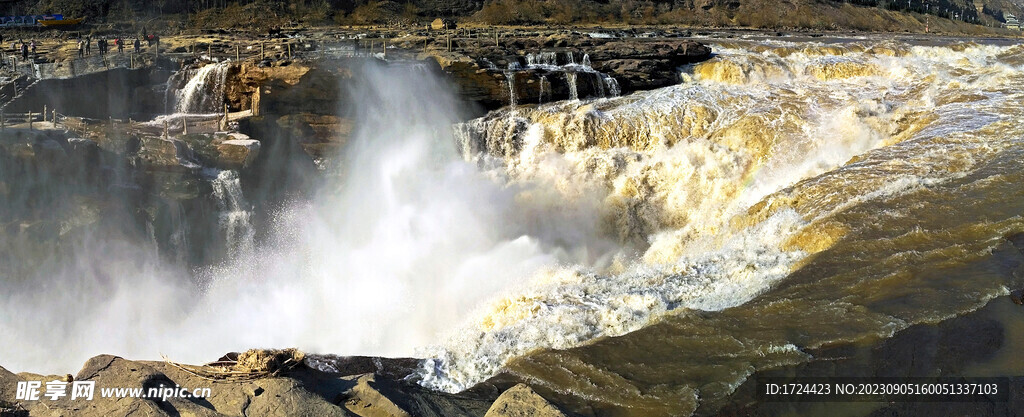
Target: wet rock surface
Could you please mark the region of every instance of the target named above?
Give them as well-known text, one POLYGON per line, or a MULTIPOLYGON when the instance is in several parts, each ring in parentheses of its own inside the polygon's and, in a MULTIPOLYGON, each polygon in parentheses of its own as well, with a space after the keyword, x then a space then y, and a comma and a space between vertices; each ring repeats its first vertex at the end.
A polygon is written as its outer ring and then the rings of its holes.
POLYGON ((488 108, 494 108, 514 102, 518 104, 534 104, 566 99, 603 97, 662 87, 680 82, 678 67, 708 59, 711 55, 711 48, 696 41, 684 39, 598 39, 576 36, 564 36, 499 42, 497 46, 486 41, 472 41, 461 44, 452 50, 429 49, 421 54, 421 59, 430 59, 451 76, 463 96, 488 108))
MULTIPOLYGON (((762 378, 819 377, 829 378, 845 377, 893 378, 894 383, 910 377, 1001 376, 1014 373, 1007 357, 1022 348, 1015 339, 1019 337, 1024 321, 1014 305, 1005 297, 998 297, 980 310, 935 324, 915 325, 884 341, 829 346, 808 350, 813 359, 806 363, 757 372, 752 375, 722 404, 704 404, 696 415, 737 416, 751 415, 768 416, 799 414, 816 414, 835 409, 835 403, 770 403, 757 401, 757 381, 762 378)), ((860 415, 885 416, 958 415, 1015 416, 1024 408, 1024 377, 1009 377, 1009 401, 948 403, 944 402, 896 402, 888 404, 862 404, 860 415)), ((851 410, 861 403, 848 404, 851 410)))
POLYGON ((522 384, 518 384, 503 393, 497 398, 488 411, 485 417, 525 417, 529 416, 552 417, 565 417, 565 414, 534 391, 528 385, 522 384))

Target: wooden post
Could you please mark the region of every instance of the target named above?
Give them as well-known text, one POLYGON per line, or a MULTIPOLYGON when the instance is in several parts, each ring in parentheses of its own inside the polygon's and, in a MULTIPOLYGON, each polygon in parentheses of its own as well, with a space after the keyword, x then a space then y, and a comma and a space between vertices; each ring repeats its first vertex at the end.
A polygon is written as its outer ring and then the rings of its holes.
POLYGON ((52 120, 51 118, 52 123, 56 128, 57 124, 57 113, 55 109, 53 110, 52 111, 52 120))
POLYGON ((213 59, 212 52, 212 41, 209 45, 208 43, 208 56, 211 60, 213 59))
POLYGON ((222 131, 226 131, 228 128, 229 114, 228 109, 228 105, 224 103, 224 107, 223 118, 220 126, 222 131))
POLYGON ((260 103, 261 87, 256 89, 252 96, 251 103, 251 112, 252 116, 259 116, 260 112, 260 103))
POLYGON ((287 53, 289 58, 292 58, 292 51, 291 42, 288 42, 287 45, 287 53))
POLYGON ((42 121, 45 122, 46 122, 46 116, 48 112, 48 107, 45 105, 44 104, 44 109, 42 113, 42 121))
POLYGON ((499 36, 498 31, 499 30, 495 29, 495 45, 496 47, 499 46, 499 36))
POLYGON ((131 52, 130 55, 130 67, 128 68, 133 69, 134 67, 134 52, 131 52))
POLYGON ((236 57, 236 61, 239 61, 240 59, 240 54, 239 45, 236 44, 235 47, 236 57))

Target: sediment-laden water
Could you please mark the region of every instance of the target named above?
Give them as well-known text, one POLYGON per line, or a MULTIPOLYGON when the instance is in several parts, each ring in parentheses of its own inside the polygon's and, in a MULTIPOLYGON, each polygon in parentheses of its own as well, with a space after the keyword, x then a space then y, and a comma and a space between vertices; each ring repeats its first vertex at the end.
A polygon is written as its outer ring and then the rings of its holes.
MULTIPOLYGON (((550 243, 569 253, 584 251, 585 256, 531 276, 528 284, 484 308, 465 332, 433 354, 440 359, 425 364, 423 384, 453 392, 467 388, 502 369, 558 393, 636 412, 684 414, 696 409, 697 399, 722 397, 755 370, 808 358, 801 350, 837 342, 887 336, 912 324, 940 321, 979 307, 1023 282, 1012 274, 1013 253, 1002 250, 1006 235, 1021 231, 1022 107, 1022 48, 979 45, 911 46, 886 42, 861 42, 831 46, 771 42, 723 45, 713 60, 685 69, 683 85, 613 99, 506 109, 456 127, 464 156, 512 186, 537 186, 516 196, 521 200, 548 199, 554 209, 590 215, 592 228, 573 231, 604 238, 614 249, 559 240, 550 243), (644 329, 621 338, 594 341, 644 329)), ((535 225, 539 231, 558 230, 555 223, 535 225)))
MULTIPOLYGON (((686 415, 701 402, 720 400, 757 369, 808 360, 807 349, 839 342, 886 337, 913 324, 941 321, 972 310, 1024 283, 1012 273, 1024 258, 1006 248, 1005 236, 1024 230, 1024 76, 1024 47, 968 43, 924 47, 870 39, 838 44, 768 41, 719 44, 714 59, 682 69, 683 84, 628 96, 508 107, 462 123, 451 88, 426 71, 404 68, 365 68, 354 113, 356 128, 337 169, 310 199, 293 201, 271 213, 273 227, 255 242, 248 205, 233 171, 210 174, 219 207, 222 233, 235 250, 225 262, 194 271, 156 255, 157 248, 109 228, 75 230, 53 253, 26 252, 15 240, 0 241, 6 290, 0 297, 0 334, 15 342, 0 344, 0 360, 17 370, 67 372, 98 352, 152 358, 160 351, 182 361, 205 361, 231 350, 292 345, 311 351, 342 354, 417 355, 427 358, 415 379, 428 387, 457 393, 503 371, 611 414, 686 415)), ((187 85, 180 110, 208 110, 187 85)), ((6 214, 27 212, 35 200, 9 200, 6 214)))

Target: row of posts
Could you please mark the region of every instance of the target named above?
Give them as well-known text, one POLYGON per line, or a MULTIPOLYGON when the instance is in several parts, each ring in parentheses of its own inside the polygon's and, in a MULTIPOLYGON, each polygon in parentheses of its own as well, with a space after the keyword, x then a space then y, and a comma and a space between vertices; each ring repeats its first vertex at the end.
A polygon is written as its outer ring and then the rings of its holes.
MULTIPOLYGON (((42 122, 47 122, 47 116, 50 116, 50 120, 55 127, 57 124, 57 112, 55 109, 48 111, 48 109, 45 105, 42 114, 42 122)), ((34 117, 39 114, 32 112, 27 113, 26 121, 30 130, 34 130, 34 117)), ((7 122, 6 113, 2 110, 0 110, 0 131, 5 131, 7 122)))

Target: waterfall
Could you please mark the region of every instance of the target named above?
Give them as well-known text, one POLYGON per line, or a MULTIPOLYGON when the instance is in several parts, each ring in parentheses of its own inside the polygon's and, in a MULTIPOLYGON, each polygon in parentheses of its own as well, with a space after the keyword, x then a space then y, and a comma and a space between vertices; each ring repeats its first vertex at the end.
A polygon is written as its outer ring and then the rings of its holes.
POLYGON ((527 67, 537 67, 541 66, 556 67, 558 66, 557 59, 557 52, 540 52, 535 54, 530 52, 526 57, 527 67))
POLYGON ((547 81, 547 77, 542 75, 540 78, 539 93, 539 97, 538 104, 543 104, 545 94, 545 90, 547 81))
POLYGON ((251 207, 244 197, 239 177, 236 171, 225 170, 217 172, 216 176, 211 182, 220 212, 220 227, 225 232, 228 251, 233 254, 244 253, 251 253, 255 246, 255 233, 251 220, 252 214, 251 207))
POLYGON ((170 226, 172 231, 169 237, 170 248, 174 256, 175 261, 180 265, 184 265, 188 260, 190 249, 190 243, 188 237, 190 232, 190 228, 183 205, 180 201, 173 201, 168 205, 170 226))
POLYGON ((570 100, 578 100, 577 73, 573 72, 566 72, 565 75, 570 95, 570 100))
POLYGON ((598 97, 603 98, 607 98, 606 89, 606 85, 603 78, 600 74, 593 74, 595 80, 593 83, 597 89, 598 97))
POLYGON ((517 104, 517 100, 515 88, 515 71, 521 68, 518 63, 510 63, 508 67, 508 71, 505 71, 505 75, 509 89, 509 104, 514 107, 517 104))
POLYGON ((194 74, 176 94, 176 100, 175 111, 179 113, 214 113, 219 111, 225 94, 225 84, 228 66, 226 62, 207 65, 197 70, 194 74))
MULTIPOLYGON (((509 84, 510 96, 514 96, 514 76, 516 71, 524 70, 533 71, 540 79, 540 91, 538 97, 539 103, 544 103, 546 95, 550 100, 553 93, 553 86, 547 75, 559 73, 563 74, 568 86, 570 100, 580 100, 579 75, 583 73, 584 96, 600 98, 616 97, 621 94, 621 89, 617 81, 612 76, 593 69, 589 54, 583 53, 581 60, 577 64, 574 52, 569 52, 539 52, 526 54, 524 58, 525 67, 521 67, 519 62, 512 61, 504 72, 509 84)), ((516 97, 511 97, 510 104, 516 104, 516 97)))
POLYGON ((607 90, 608 95, 612 97, 617 97, 621 95, 621 88, 619 84, 615 78, 607 74, 601 73, 599 71, 600 78, 603 85, 607 90))

